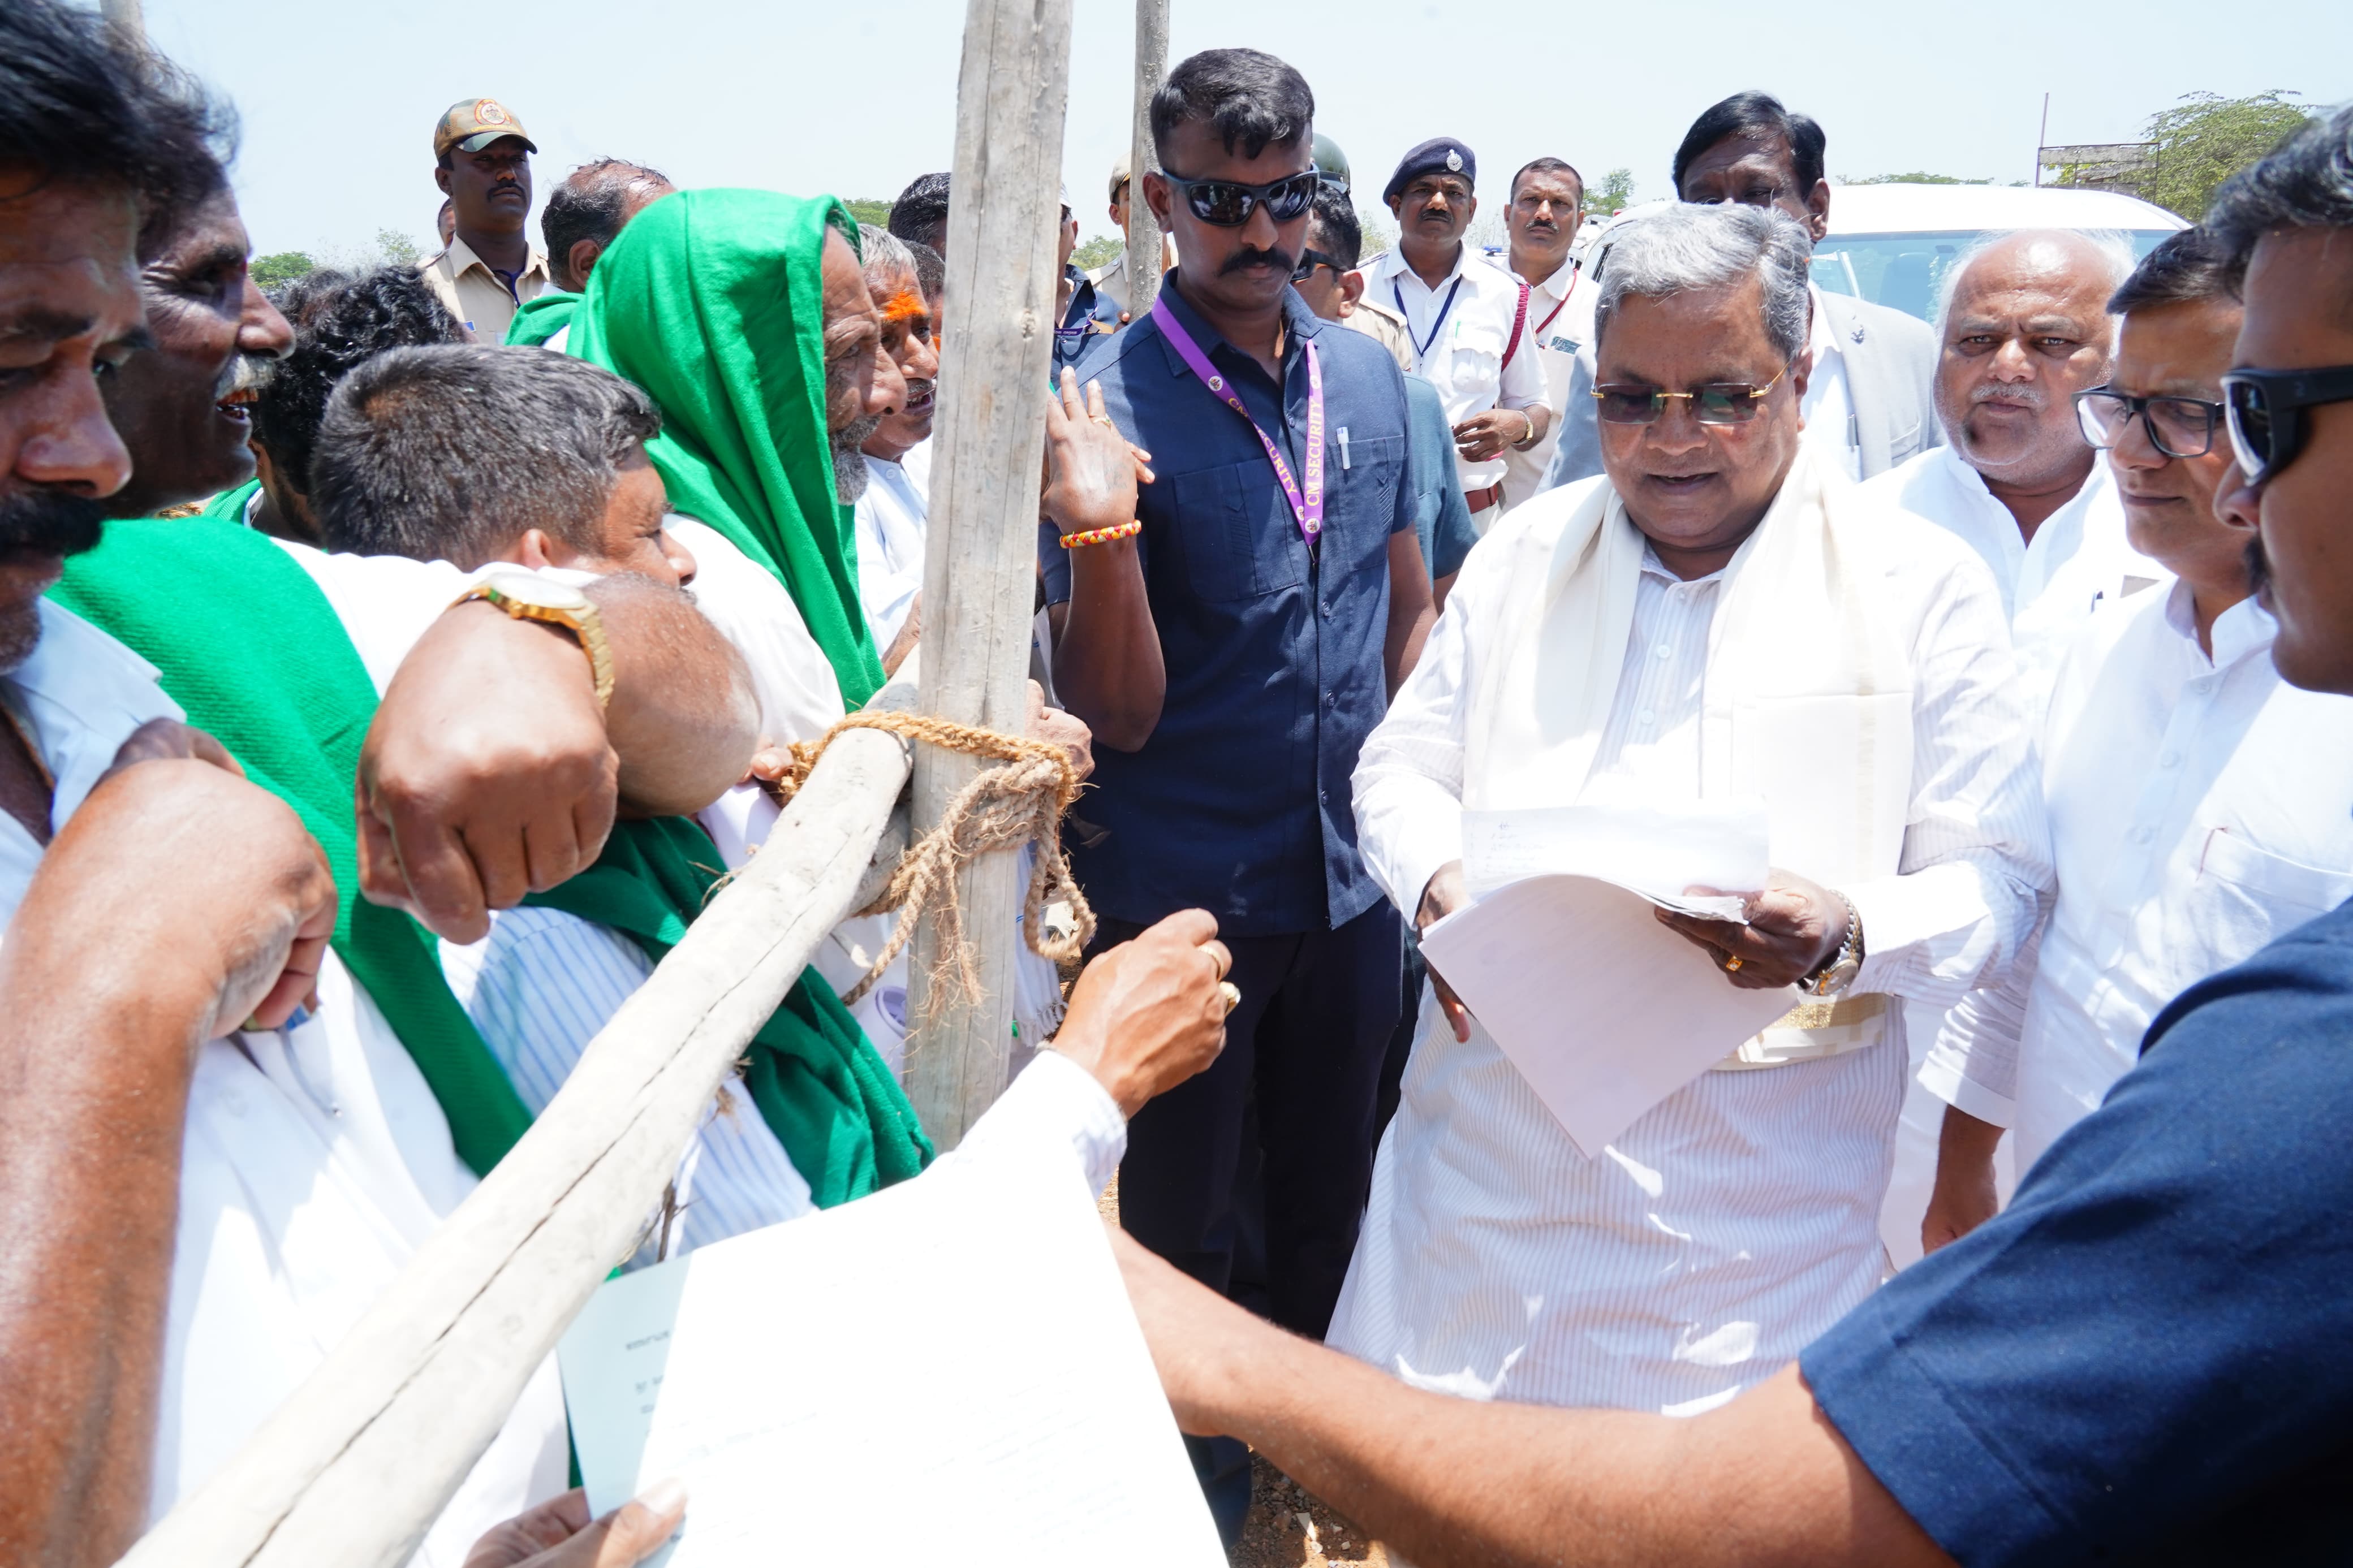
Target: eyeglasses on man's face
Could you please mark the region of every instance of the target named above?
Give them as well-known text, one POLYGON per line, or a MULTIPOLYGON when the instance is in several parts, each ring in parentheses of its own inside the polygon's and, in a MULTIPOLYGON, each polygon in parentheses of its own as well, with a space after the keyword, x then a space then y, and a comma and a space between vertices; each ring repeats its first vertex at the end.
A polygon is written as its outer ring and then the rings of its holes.
POLYGON ((2312 407, 2353 400, 2353 365, 2298 370, 2242 369, 2227 373, 2222 379, 2228 429, 2236 459, 2248 486, 2261 486, 2298 457, 2308 440, 2310 422, 2306 411, 2312 407))
POLYGON ((2150 446, 2167 458, 2193 458, 2212 451, 2216 429, 2223 413, 2223 404, 2179 395, 2137 396, 2107 386, 2074 393, 2073 398, 2085 440, 2097 450, 2110 450, 2121 443, 2133 418, 2139 416, 2150 446))
POLYGON ((1327 253, 1310 247, 1303 250, 1292 275, 1292 280, 1295 285, 1310 281, 1318 268, 1328 268, 1333 270, 1336 278, 1351 269, 1327 253))
POLYGON ((1295 221, 1308 212, 1324 178, 1313 168, 1277 181, 1258 185, 1226 180, 1191 180, 1164 171, 1165 179, 1184 199, 1196 219, 1214 226, 1237 227, 1243 226, 1262 204, 1274 223, 1295 221))
POLYGON ((1601 422, 1627 426, 1646 426, 1656 422, 1671 401, 1686 400, 1697 423, 1713 426, 1737 426, 1751 422, 1761 409, 1764 399, 1792 367, 1788 363, 1767 384, 1726 383, 1707 384, 1679 392, 1630 384, 1604 384, 1592 390, 1601 422))

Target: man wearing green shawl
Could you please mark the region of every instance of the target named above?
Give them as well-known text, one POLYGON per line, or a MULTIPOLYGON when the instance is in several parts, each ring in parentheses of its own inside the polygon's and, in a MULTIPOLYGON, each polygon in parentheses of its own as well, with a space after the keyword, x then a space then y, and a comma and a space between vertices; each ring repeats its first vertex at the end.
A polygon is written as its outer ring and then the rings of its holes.
POLYGON ((860 707, 884 680, 858 595, 852 506, 866 480, 860 447, 881 417, 904 398, 903 380, 879 346, 881 322, 860 274, 854 220, 839 202, 745 190, 686 191, 648 205, 599 258, 569 329, 567 351, 642 386, 661 414, 664 429, 647 447, 675 511, 716 533, 782 584, 830 670, 842 709, 860 707))

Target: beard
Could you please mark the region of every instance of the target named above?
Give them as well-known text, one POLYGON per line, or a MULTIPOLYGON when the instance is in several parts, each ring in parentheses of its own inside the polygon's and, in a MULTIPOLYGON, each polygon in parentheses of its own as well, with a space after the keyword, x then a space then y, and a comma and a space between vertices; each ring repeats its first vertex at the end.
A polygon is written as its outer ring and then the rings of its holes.
POLYGON ((2259 532, 2251 538, 2246 547, 2245 554, 2250 593, 2260 601, 2270 583, 2271 573, 2259 532))
POLYGON ((34 651, 39 640, 38 596, 53 572, 29 575, 5 568, 31 568, 91 549, 100 538, 105 508, 100 500, 53 490, 30 489, 0 497, 0 582, 33 591, 21 598, 0 596, 0 674, 16 670, 34 651))
POLYGON ((838 500, 843 504, 854 504, 866 491, 871 476, 861 447, 874 434, 881 422, 880 416, 861 416, 829 436, 838 500))

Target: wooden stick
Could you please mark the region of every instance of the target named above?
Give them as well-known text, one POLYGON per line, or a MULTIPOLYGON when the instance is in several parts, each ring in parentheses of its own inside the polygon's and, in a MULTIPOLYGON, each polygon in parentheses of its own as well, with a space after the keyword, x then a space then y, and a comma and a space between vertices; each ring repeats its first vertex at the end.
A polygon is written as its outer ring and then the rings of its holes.
POLYGON ((1158 222, 1143 195, 1143 175, 1159 168, 1150 128, 1149 105, 1166 76, 1168 42, 1168 0, 1136 0, 1134 86, 1130 167, 1131 178, 1125 270, 1128 294, 1127 310, 1132 320, 1141 321, 1156 298, 1162 279, 1163 240, 1158 222))
MULTIPOLYGON (((1026 723, 1028 648, 1034 605, 1039 486, 1057 286, 1059 184, 1068 87, 1071 0, 968 0, 958 92, 957 132, 945 249, 947 334, 924 578, 921 712, 1018 733, 1026 723)), ((942 954, 934 924, 919 925, 910 958, 909 1095, 924 1128, 943 1152, 952 1149, 1008 1082, 1016 915, 1022 897, 1018 856, 984 855, 958 880, 965 939, 973 944, 985 995, 975 1003, 929 983, 942 954)), ((925 746, 914 760, 913 828, 919 836, 938 823, 944 805, 984 764, 977 759, 925 746)))
POLYGON ((303 1568, 390 1565, 405 1560, 503 1424, 521 1390, 607 1271, 626 1257, 727 1073, 853 900, 910 771, 905 743, 881 731, 850 731, 836 739, 755 857, 591 1044, 570 1079, 522 1141, 424 1245, 404 1272, 322 1364, 212 1481, 182 1502, 121 1561, 129 1568, 303 1568))

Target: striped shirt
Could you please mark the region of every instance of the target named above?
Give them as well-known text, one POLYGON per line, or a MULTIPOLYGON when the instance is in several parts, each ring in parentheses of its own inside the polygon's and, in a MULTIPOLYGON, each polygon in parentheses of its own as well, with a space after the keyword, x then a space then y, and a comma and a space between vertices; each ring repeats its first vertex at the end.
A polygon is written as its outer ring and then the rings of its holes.
MULTIPOLYGON (((1709 1072, 1667 1099, 1588 1162, 1475 1020, 1470 1044, 1457 1044, 1427 996, 1398 1111, 1382 1142, 1366 1218, 1329 1341, 1417 1384, 1473 1397, 1696 1414, 1769 1375, 1877 1286, 1883 1265, 1875 1223, 1906 1066, 1899 1026, 1876 1047, 1760 1070, 1709 1072)), ((1888 527, 1915 534, 1888 553, 1878 595, 1913 650, 1915 773, 1898 874, 1845 885, 1868 934, 1868 956, 1853 990, 1951 1000, 2002 975, 2030 932, 2049 871, 2000 603, 1985 570, 1947 537, 1891 514, 1888 527)), ((1367 742, 1355 784, 1367 866, 1401 910, 1414 908, 1431 873, 1460 856, 1470 642, 1490 634, 1499 616, 1466 574, 1388 718, 1367 742)), ((1710 630, 1725 574, 1680 582, 1649 556, 1589 790, 1694 799, 1710 630)))

